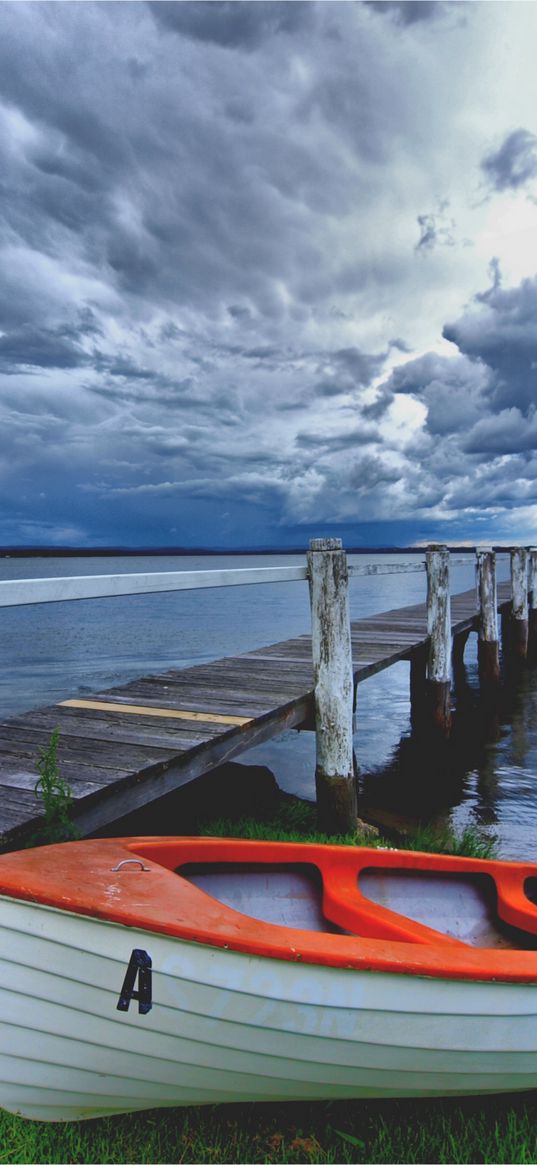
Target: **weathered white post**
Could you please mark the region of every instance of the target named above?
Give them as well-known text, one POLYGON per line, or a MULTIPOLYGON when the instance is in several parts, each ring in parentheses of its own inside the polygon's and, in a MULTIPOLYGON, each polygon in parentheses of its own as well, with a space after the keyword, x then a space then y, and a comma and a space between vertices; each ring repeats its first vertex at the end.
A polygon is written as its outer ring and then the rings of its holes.
POLYGON ((527 550, 523 547, 516 547, 511 549, 511 575, 512 597, 511 616, 509 622, 509 654, 513 663, 525 660, 527 656, 528 634, 528 589, 527 550))
POLYGON ((427 588, 427 628, 429 640, 427 674, 427 685, 430 725, 435 733, 445 737, 450 736, 451 726, 450 678, 451 636, 450 582, 449 577, 449 551, 446 546, 430 545, 426 552, 427 588))
POLYGON ((348 594, 348 575, 346 555, 340 539, 311 539, 308 557, 309 580, 312 622, 312 646, 315 694, 316 748, 316 785, 318 824, 327 833, 356 832, 357 802, 353 760, 353 676, 348 594))
POLYGON ((528 550, 528 561, 529 565, 528 574, 528 601, 529 605, 528 618, 528 659, 534 665, 537 661, 537 547, 530 547, 528 550))
POLYGON ((495 554, 491 547, 476 547, 476 576, 479 611, 478 665, 481 686, 484 691, 496 687, 500 680, 499 641, 497 613, 497 590, 495 554))

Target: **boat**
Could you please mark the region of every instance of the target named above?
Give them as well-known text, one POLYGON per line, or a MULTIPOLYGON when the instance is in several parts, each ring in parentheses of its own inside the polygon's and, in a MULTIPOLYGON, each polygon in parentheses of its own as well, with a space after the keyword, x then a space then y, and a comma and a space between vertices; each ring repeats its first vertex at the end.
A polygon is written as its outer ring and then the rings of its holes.
POLYGON ((71 842, 0 855, 1 990, 0 1107, 34 1120, 68 1121, 157 1107, 242 1101, 488 1094, 537 1088, 537 865, 359 847, 180 837, 130 837, 71 842))

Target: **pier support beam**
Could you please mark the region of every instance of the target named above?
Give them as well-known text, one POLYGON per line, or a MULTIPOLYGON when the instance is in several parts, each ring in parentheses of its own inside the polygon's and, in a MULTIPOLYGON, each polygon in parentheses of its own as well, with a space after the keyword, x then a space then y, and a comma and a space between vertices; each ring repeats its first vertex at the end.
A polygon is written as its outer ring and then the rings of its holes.
POLYGON ((430 726, 434 734, 440 737, 449 737, 451 730, 450 668, 451 644, 451 625, 449 563, 449 549, 445 546, 432 545, 427 548, 426 557, 427 581, 427 628, 429 639, 427 670, 427 690, 430 726))
POLYGON ((497 597, 496 564, 495 555, 491 547, 477 547, 476 552, 476 579, 479 609, 478 667, 481 690, 485 696, 497 689, 500 681, 499 642, 497 611, 498 604, 497 597))
POLYGON ((426 645, 420 645, 413 650, 410 659, 410 710, 411 730, 413 735, 420 735, 423 731, 424 727, 427 722, 427 668, 428 650, 426 645))
POLYGON ((516 667, 524 663, 527 657, 528 637, 528 575, 527 550, 523 547, 511 548, 511 573, 512 601, 510 617, 507 621, 505 650, 507 666, 516 667))
POLYGON ((537 662, 537 547, 530 547, 528 551, 528 662, 534 666, 537 662))
POLYGON ((452 657, 453 672, 454 676, 458 674, 463 675, 465 670, 464 657, 465 648, 472 629, 468 628, 453 636, 452 657))
POLYGON ((312 646, 315 694, 316 744, 316 784, 318 825, 326 833, 355 832, 357 819, 357 799, 353 755, 353 676, 348 594, 348 573, 346 556, 340 539, 312 539, 310 543, 308 561, 312 624, 312 646))

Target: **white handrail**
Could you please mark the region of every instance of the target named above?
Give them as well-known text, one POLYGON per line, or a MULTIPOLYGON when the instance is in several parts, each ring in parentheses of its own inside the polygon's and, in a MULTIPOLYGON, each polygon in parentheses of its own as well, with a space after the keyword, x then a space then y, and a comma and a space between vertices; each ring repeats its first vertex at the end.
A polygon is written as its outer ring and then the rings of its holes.
MULTIPOLYGON (((0 607, 32 605, 42 603, 70 601, 97 598, 168 592, 253 584, 286 582, 307 580, 308 572, 305 566, 248 568, 131 574, 54 577, 31 579, 0 580, 0 607)), ((364 576, 424 571, 424 564, 369 564, 365 566, 349 565, 349 576, 364 576)))
MULTIPOLYGON (((238 568, 173 572, 54 577, 0 580, 0 607, 22 606, 56 602, 157 593, 268 583, 304 581, 308 578, 307 565, 302 566, 238 568)), ((396 563, 348 564, 348 577, 358 577, 425 572, 425 561, 396 563)), ((451 559, 452 564, 470 565, 469 559, 451 559)))
POLYGON ((422 572, 425 571, 425 561, 418 563, 401 563, 369 564, 364 566, 352 565, 348 565, 348 571, 349 577, 367 576, 374 575, 384 575, 404 573, 422 572))
POLYGON ((230 569, 112 575, 81 576, 0 581, 0 607, 107 597, 114 597, 150 593, 264 583, 306 580, 307 576, 307 566, 293 566, 291 567, 230 569))

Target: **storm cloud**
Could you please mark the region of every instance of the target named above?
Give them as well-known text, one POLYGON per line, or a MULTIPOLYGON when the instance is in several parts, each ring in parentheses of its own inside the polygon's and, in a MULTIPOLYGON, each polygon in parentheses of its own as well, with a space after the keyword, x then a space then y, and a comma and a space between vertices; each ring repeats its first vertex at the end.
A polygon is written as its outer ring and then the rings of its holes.
POLYGON ((441 0, 364 0, 367 5, 381 15, 387 15, 404 25, 412 25, 419 22, 435 19, 440 15, 443 6, 441 0))
POLYGON ((486 293, 477 297, 474 305, 460 319, 444 327, 444 337, 456 344, 460 351, 473 360, 479 361, 491 371, 490 394, 491 405, 498 409, 517 405, 526 415, 537 401, 537 276, 525 280, 517 287, 505 289, 497 284, 486 293))
POLYGON ((537 173, 537 86, 530 48, 537 25, 533 6, 444 4, 307 2, 53 3, 0 5, 0 476, 3 500, 0 543, 291 545, 327 528, 353 542, 419 537, 472 538, 473 524, 490 520, 490 537, 508 536, 517 517, 530 528, 536 497, 537 211, 531 188, 537 173), (453 60, 463 80, 454 85, 453 60))
POLYGON ((280 0, 258 0, 255 5, 248 3, 237 3, 232 0, 213 0, 209 3, 187 0, 178 3, 173 0, 151 0, 150 5, 155 20, 167 28, 194 39, 214 43, 228 48, 251 49, 258 46, 265 38, 281 33, 294 33, 309 22, 314 12, 313 6, 303 0, 295 0, 291 3, 280 0))
POLYGON ((517 189, 523 186, 531 179, 537 177, 537 136, 523 128, 519 128, 508 135, 497 150, 487 155, 481 163, 481 167, 487 178, 496 190, 517 189))

